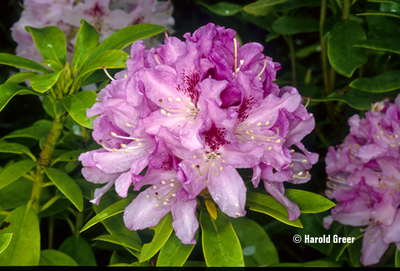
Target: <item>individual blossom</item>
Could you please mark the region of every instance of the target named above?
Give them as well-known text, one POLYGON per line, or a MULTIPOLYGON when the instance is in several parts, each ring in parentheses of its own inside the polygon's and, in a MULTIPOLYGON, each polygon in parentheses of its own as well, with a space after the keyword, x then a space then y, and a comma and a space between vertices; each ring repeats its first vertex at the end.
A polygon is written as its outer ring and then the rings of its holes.
POLYGON ((359 115, 355 115, 349 119, 350 132, 341 145, 336 148, 330 147, 326 159, 326 170, 328 174, 328 188, 326 192, 328 197, 337 200, 337 205, 331 210, 331 215, 323 219, 326 228, 335 220, 343 224, 354 226, 367 226, 362 231, 364 232, 361 262, 365 265, 377 264, 391 242, 400 247, 400 233, 398 227, 400 196, 400 162, 399 158, 400 96, 397 96, 394 103, 390 103, 387 99, 373 105, 372 109, 365 114, 365 118, 360 119, 359 115))
POLYGON ((243 179, 236 169, 252 169, 254 173, 252 180, 255 187, 263 180, 266 190, 275 197, 288 209, 289 219, 297 219, 300 213, 298 206, 284 196, 284 182, 301 183, 308 181, 311 177, 308 171, 316 161, 317 155, 307 151, 301 141, 314 128, 314 119, 302 103, 303 99, 295 88, 287 87, 279 88, 273 81, 280 66, 262 53, 262 44, 255 43, 240 45, 234 31, 210 23, 193 32, 185 34, 183 41, 175 37, 166 37, 165 42, 156 48, 146 49, 142 41, 135 42, 131 48, 131 57, 127 60, 127 70, 117 74, 117 78, 99 93, 97 103, 87 112, 90 117, 98 115, 93 124, 93 138, 101 145, 101 149, 82 154, 79 159, 84 165, 82 172, 87 180, 96 183, 104 183, 103 187, 96 190, 93 202, 97 204, 105 192, 113 186, 120 197, 126 197, 130 189, 141 192, 124 211, 124 222, 129 229, 138 230, 154 226, 171 211, 175 232, 184 244, 194 244, 194 235, 198 227, 196 214, 197 202, 202 202, 202 198, 212 199, 223 213, 234 218, 244 216, 247 190, 243 179), (146 168, 146 174, 141 173, 146 168))

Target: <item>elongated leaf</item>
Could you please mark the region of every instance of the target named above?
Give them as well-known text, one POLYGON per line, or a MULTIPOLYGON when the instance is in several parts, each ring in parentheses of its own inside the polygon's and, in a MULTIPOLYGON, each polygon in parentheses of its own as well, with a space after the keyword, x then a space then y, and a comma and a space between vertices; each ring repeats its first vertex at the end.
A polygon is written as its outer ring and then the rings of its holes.
POLYGON ((139 261, 142 262, 146 261, 153 257, 162 247, 166 242, 171 234, 173 230, 172 225, 172 217, 171 213, 168 213, 167 215, 162 218, 158 224, 155 227, 149 228, 155 231, 155 233, 151 242, 143 245, 142 251, 141 252, 139 261))
POLYGON ((384 16, 366 16, 366 20, 368 25, 369 30, 373 37, 377 39, 395 38, 400 35, 400 32, 396 24, 392 18, 384 16))
POLYGON ((42 266, 78 266, 78 263, 68 255, 60 251, 51 249, 45 249, 47 250, 42 250, 40 254, 40 260, 39 265, 42 266))
POLYGON ((58 162, 63 162, 78 161, 78 157, 79 157, 81 153, 88 151, 86 150, 72 150, 74 151, 69 151, 62 154, 53 160, 51 164, 52 165, 58 162))
POLYGON ((0 64, 3 64, 15 67, 20 68, 37 71, 45 73, 46 73, 50 72, 45 67, 38 63, 29 59, 28 59, 14 55, 9 54, 5 53, 0 53, 0 64))
POLYGON ((368 0, 368 2, 372 2, 383 3, 389 3, 393 4, 400 5, 400 0, 368 0))
POLYGON ((241 246, 239 240, 231 223, 225 214, 218 210, 218 216, 217 220, 212 219, 208 212, 202 211, 200 215, 200 223, 202 231, 202 244, 205 261, 208 267, 240 267, 244 266, 244 260, 241 246))
POLYGON ((28 80, 35 75, 39 74, 35 72, 21 72, 13 75, 8 78, 5 83, 15 84, 19 84, 28 80))
POLYGON ((290 262, 280 263, 271 265, 271 267, 343 267, 339 263, 328 260, 314 260, 316 261, 303 262, 305 263, 290 262))
POLYGON ((29 160, 22 160, 12 164, 3 170, 0 174, 0 189, 10 184, 18 179, 31 170, 36 164, 36 162, 29 160))
POLYGON ((46 137, 50 130, 52 125, 52 122, 47 120, 40 120, 36 122, 30 127, 17 130, 3 137, 4 138, 17 138, 21 137, 30 138, 34 139, 39 140, 44 137, 46 137))
POLYGON ((74 205, 79 211, 83 211, 83 196, 80 188, 72 178, 61 170, 54 168, 46 168, 45 171, 46 174, 49 178, 56 186, 74 205))
MULTIPOLYGON (((162 248, 159 255, 157 259, 157 266, 163 266, 167 267, 168 266, 179 267, 183 266, 187 259, 191 253, 195 245, 187 244, 183 244, 179 238, 172 232, 168 240, 162 248)), ((199 231, 197 231, 194 238, 197 242, 199 231)))
POLYGON ((335 204, 331 201, 325 197, 314 193, 302 190, 292 189, 285 189, 285 196, 290 200, 297 204, 299 208, 302 213, 317 213, 325 211, 335 206, 335 204))
POLYGON ((61 71, 63 68, 63 66, 58 62, 52 59, 45 59, 40 62, 55 72, 61 71))
POLYGON ((62 71, 58 71, 58 72, 47 74, 40 74, 33 76, 30 80, 31 85, 33 89, 41 93, 43 93, 55 85, 62 71))
POLYGON ((287 209, 278 201, 272 196, 260 193, 248 191, 247 194, 247 200, 246 205, 248 205, 251 210, 269 215, 280 221, 284 223, 295 227, 302 228, 302 222, 298 219, 293 221, 289 220, 288 215, 287 209))
POLYGON ((0 238, 5 234, 12 233, 12 238, 10 243, 6 249, 0 255, 0 266, 35 266, 39 264, 40 254, 40 240, 39 221, 34 211, 25 205, 23 205, 12 211, 4 220, 10 225, 0 231, 0 238))
POLYGON ((90 118, 86 116, 86 109, 92 107, 96 101, 97 95, 94 91, 83 91, 77 93, 74 95, 65 97, 62 101, 63 105, 74 120, 81 125, 87 128, 92 129, 93 121, 95 117, 90 118))
POLYGON ((395 255, 395 267, 400 267, 400 252, 397 248, 396 250, 395 255))
POLYGON ((69 256, 79 264, 79 266, 95 266, 97 265, 95 257, 92 249, 86 240, 78 235, 74 235, 69 237, 63 242, 59 248, 59 250, 69 256))
POLYGON ((98 223, 108 218, 123 212, 127 205, 131 203, 133 199, 133 197, 128 197, 113 204, 108 207, 100 212, 94 217, 91 219, 82 227, 81 232, 82 232, 93 226, 98 223))
POLYGON ((373 93, 389 92, 390 91, 395 90, 400 88, 400 71, 396 70, 397 71, 390 71, 371 78, 359 78, 351 82, 350 86, 361 90, 373 93))
POLYGON ((381 51, 392 52, 398 54, 400 54, 400 39, 394 38, 388 38, 384 39, 376 39, 372 40, 372 39, 365 40, 358 42, 353 47, 357 47, 369 49, 381 51))
POLYGON ((32 160, 36 162, 36 158, 35 157, 26 146, 16 143, 12 143, 0 140, 0 152, 5 153, 23 154, 27 154, 32 160))
POLYGON ((11 210, 16 208, 22 205, 27 204, 31 196, 32 190, 32 181, 24 178, 20 178, 0 190, 0 205, 3 209, 7 210, 11 210))
POLYGON ((141 24, 139 25, 135 25, 129 26, 115 32, 108 37, 100 43, 88 58, 84 66, 90 62, 101 53, 107 50, 120 50, 138 40, 144 39, 156 35, 167 29, 158 25, 146 24, 141 24))
POLYGON ((250 267, 269 266, 269 265, 279 263, 279 258, 278 253, 274 245, 269 237, 263 228, 259 224, 252 220, 244 217, 239 218, 229 218, 235 231, 239 238, 243 251, 244 259, 246 267, 250 267))
POLYGON ((370 13, 359 13, 355 15, 360 16, 385 16, 397 18, 400 18, 400 14, 387 12, 372 12, 370 13))
POLYGON ((288 0, 286 1, 278 4, 274 6, 274 11, 277 12, 283 12, 292 10, 297 9, 303 7, 315 7, 321 5, 321 1, 317 0, 288 0))
POLYGON ((243 9, 245 12, 255 16, 265 16, 269 14, 273 9, 273 5, 287 1, 285 0, 260 0, 255 2, 254 2, 245 6, 244 7, 243 9))
POLYGON ((7 234, 3 234, 0 238, 0 254, 8 247, 11 241, 13 233, 5 233, 7 234))
POLYGON ((66 39, 62 31, 58 27, 54 26, 50 26, 40 29, 28 26, 25 28, 31 33, 36 46, 39 52, 43 57, 45 59, 52 59, 58 62, 62 65, 64 65, 66 61, 66 39))
POLYGON ((366 39, 365 33, 359 24, 353 21, 341 21, 336 23, 332 30, 330 35, 328 38, 328 57, 331 64, 337 72, 347 77, 351 77, 355 69, 363 65, 367 60, 367 59, 363 50, 359 48, 353 46, 361 41, 366 39))
POLYGON ((243 6, 238 4, 226 2, 219 2, 213 5, 208 5, 205 3, 201 1, 199 1, 197 3, 205 7, 212 12, 221 16, 231 16, 236 14, 242 10, 243 6))
POLYGON ((272 28, 276 33, 284 35, 291 35, 301 33, 319 32, 319 21, 315 19, 311 18, 295 17, 283 16, 276 20, 272 26, 272 28))
POLYGON ((81 21, 81 26, 78 32, 77 37, 76 43, 75 50, 72 62, 72 69, 74 74, 79 70, 93 51, 97 45, 99 40, 99 35, 94 27, 86 22, 83 18, 81 21))
POLYGON ((11 99, 13 97, 16 95, 21 94, 37 94, 30 89, 29 88, 17 85, 17 84, 6 83, 1 85, 0 86, 0 111, 2 111, 6 105, 11 99))
POLYGON ((116 244, 132 249, 136 251, 141 251, 142 248, 140 243, 137 242, 134 238, 130 238, 126 236, 122 235, 102 235, 92 239, 94 240, 98 240, 112 243, 116 244))

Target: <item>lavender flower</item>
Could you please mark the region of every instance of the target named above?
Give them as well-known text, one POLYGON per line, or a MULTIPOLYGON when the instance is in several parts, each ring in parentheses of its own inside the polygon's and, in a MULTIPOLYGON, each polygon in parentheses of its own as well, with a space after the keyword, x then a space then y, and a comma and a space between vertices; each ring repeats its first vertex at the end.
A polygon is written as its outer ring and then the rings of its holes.
POLYGON ((266 189, 288 209, 289 219, 295 220, 300 214, 299 207, 285 197, 283 182, 299 183, 308 181, 311 177, 308 171, 316 161, 318 156, 307 151, 300 141, 314 128, 314 119, 302 104, 302 98, 296 89, 288 87, 280 89, 273 81, 279 65, 262 54, 263 46, 255 42, 241 46, 235 37, 235 31, 209 23, 192 34, 185 34, 185 42, 173 37, 167 37, 163 45, 146 50, 141 40, 131 46, 131 56, 127 62, 127 70, 117 75, 117 79, 99 93, 98 102, 88 112, 88 116, 99 115, 94 122, 93 138, 104 148, 82 154, 79 158, 85 167, 82 172, 88 181, 105 184, 104 188, 96 189, 94 203, 98 203, 102 195, 114 185, 117 193, 122 197, 126 196, 131 184, 136 192, 146 185, 151 185, 139 194, 125 210, 124 221, 128 228, 135 230, 155 226, 166 213, 172 212, 174 231, 183 243, 194 243, 194 235, 198 227, 196 214, 197 200, 205 196, 212 199, 225 214, 232 217, 245 216, 246 188, 237 168, 249 168, 254 170, 253 183, 256 187, 263 178, 266 189), (302 152, 296 152, 291 148, 294 144, 302 152), (146 175, 138 174, 147 167, 146 175))
POLYGON ((398 226, 400 197, 400 165, 399 158, 400 96, 398 96, 393 104, 386 100, 373 105, 372 109, 365 114, 365 118, 361 119, 356 114, 349 119, 350 133, 338 148, 330 147, 326 160, 326 170, 328 174, 327 196, 339 201, 329 216, 324 219, 325 227, 328 227, 335 220, 343 224, 355 226, 368 226, 364 229, 364 233, 361 262, 365 265, 377 264, 392 241, 400 248, 400 242, 398 226))

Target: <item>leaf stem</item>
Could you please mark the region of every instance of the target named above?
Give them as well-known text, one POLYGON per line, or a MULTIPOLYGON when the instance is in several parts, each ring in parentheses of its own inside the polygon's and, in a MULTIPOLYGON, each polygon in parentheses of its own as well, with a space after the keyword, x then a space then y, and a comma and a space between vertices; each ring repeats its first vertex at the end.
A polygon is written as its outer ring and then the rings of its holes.
POLYGON ((350 9, 351 5, 350 0, 344 0, 343 4, 342 13, 343 11, 342 19, 344 20, 348 20, 350 13, 350 9))
POLYGON ((328 70, 328 66, 327 49, 325 41, 323 35, 323 25, 325 20, 326 14, 326 0, 322 0, 321 3, 320 21, 319 28, 321 51, 322 65, 323 73, 323 77, 325 89, 325 94, 328 95, 331 93, 330 83, 329 79, 328 70))

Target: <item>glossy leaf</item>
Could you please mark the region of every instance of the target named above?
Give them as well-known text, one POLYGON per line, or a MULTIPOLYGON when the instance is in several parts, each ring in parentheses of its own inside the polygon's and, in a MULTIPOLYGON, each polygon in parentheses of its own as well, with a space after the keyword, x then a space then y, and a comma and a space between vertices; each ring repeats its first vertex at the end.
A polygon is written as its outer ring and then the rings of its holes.
POLYGON ((35 94, 33 91, 26 87, 20 86, 16 84, 6 83, 1 85, 0 86, 0 111, 2 111, 6 105, 15 95, 22 94, 35 94))
POLYGON ((86 22, 83 18, 81 21, 81 26, 78 32, 76 42, 75 50, 72 62, 72 70, 74 74, 79 70, 96 47, 98 44, 99 39, 99 35, 94 27, 86 22))
POLYGON ((23 205, 12 211, 4 220, 10 225, 0 231, 0 238, 5 234, 12 233, 13 235, 10 243, 6 249, 0 255, 0 266, 35 266, 39 264, 40 254, 40 238, 39 221, 35 212, 30 208, 25 205, 23 205))
POLYGON ((84 66, 82 69, 86 68, 85 66, 95 58, 101 53, 108 50, 120 50, 138 40, 144 39, 155 35, 160 33, 167 28, 156 25, 148 24, 141 24, 139 25, 135 25, 129 26, 115 32, 108 37, 100 43, 88 58, 84 66))
POLYGON ((331 32, 328 38, 328 57, 331 64, 336 71, 344 76, 351 77, 355 69, 363 65, 367 60, 367 58, 363 50, 353 46, 361 41, 366 39, 365 34, 361 26, 357 23, 353 21, 341 21, 336 23, 331 32))
POLYGON ((173 230, 172 225, 172 217, 171 213, 169 213, 165 216, 164 216, 156 226, 149 228, 155 231, 155 233, 151 242, 143 245, 143 247, 140 256, 139 261, 142 262, 146 261, 153 257, 163 246, 167 241, 173 230))
POLYGON ((0 190, 0 206, 6 210, 11 210, 16 208, 22 205, 27 204, 30 199, 32 191, 32 181, 24 178, 20 178, 0 190))
POLYGON ((397 18, 400 18, 400 14, 388 12, 384 13, 386 12, 372 12, 368 13, 358 13, 357 16, 385 16, 397 18))
POLYGON ((42 250, 40 254, 40 259, 39 266, 78 266, 78 263, 68 255, 60 251, 51 249, 45 249, 47 250, 42 250))
POLYGON ((284 35, 291 35, 301 33, 306 33, 315 32, 319 31, 319 21, 315 19, 311 18, 295 17, 283 16, 276 20, 272 26, 272 28, 276 33, 284 35))
POLYGON ((52 59, 45 59, 40 62, 43 64, 52 70, 52 71, 57 72, 62 70, 63 68, 63 66, 58 62, 52 59))
MULTIPOLYGON (((179 238, 172 232, 168 240, 162 248, 157 259, 157 266, 162 266, 166 267, 168 266, 175 267, 179 267, 183 266, 186 261, 194 248, 195 244, 183 244, 179 238)), ((198 239, 199 231, 197 231, 194 238, 197 242, 198 239)))
POLYGON ((0 238, 0 254, 8 247, 11 241, 13 233, 5 233, 7 234, 3 234, 0 238))
POLYGON ((82 227, 81 232, 82 232, 102 221, 103 221, 108 218, 123 212, 127 206, 128 205, 132 202, 133 198, 134 197, 128 197, 113 204, 108 207, 100 212, 94 217, 91 219, 82 227))
POLYGON ((239 218, 229 218, 235 231, 239 238, 243 252, 245 264, 246 267, 251 267, 270 266, 268 265, 279 263, 279 258, 278 253, 275 247, 270 238, 265 231, 259 224, 252 220, 244 217, 239 218))
POLYGON ((273 9, 273 6, 279 3, 285 2, 287 0, 261 0, 254 2, 245 6, 244 7, 243 9, 245 12, 255 16, 265 16, 269 14, 273 9))
POLYGON ((370 2, 385 3, 389 3, 393 4, 400 5, 400 0, 367 0, 370 2))
POLYGON ((400 70, 395 70, 384 73, 380 74, 377 76, 369 78, 359 78, 351 82, 350 86, 354 88, 373 93, 387 92, 398 89, 400 88, 400 70))
POLYGON ((33 76, 30 80, 31 85, 33 89, 41 93, 43 93, 53 87, 56 83, 62 71, 58 71, 58 72, 47 74, 40 74, 33 76))
POLYGON ((36 162, 35 162, 31 160, 22 160, 10 165, 6 168, 0 173, 0 189, 10 184, 18 179, 24 175, 28 172, 34 167, 36 166, 36 162))
POLYGON ((362 238, 358 238, 360 239, 355 240, 355 242, 349 246, 347 248, 348 253, 350 262, 352 267, 361 267, 363 266, 361 262, 360 263, 360 259, 362 255, 361 251, 362 247, 362 238))
POLYGON ((46 168, 44 170, 46 174, 49 178, 56 186, 74 205, 79 211, 83 211, 83 196, 81 190, 74 180, 68 175, 64 172, 58 169, 54 168, 46 168))
POLYGON ((40 120, 36 122, 30 127, 25 128, 18 130, 17 130, 3 137, 4 138, 17 138, 21 137, 30 138, 34 139, 39 140, 44 137, 46 137, 50 130, 52 125, 52 122, 47 120, 40 120))
POLYGON ((400 267, 400 253, 399 249, 396 249, 395 256, 395 267, 400 267))
POLYGON ((120 235, 102 235, 92 239, 95 240, 96 240, 108 242, 116 244, 132 249, 136 251, 141 251, 141 244, 137 242, 134 238, 130 238, 126 236, 120 235))
POLYGON ((202 242, 203 252, 206 264, 209 267, 244 267, 244 260, 241 246, 239 240, 231 223, 225 214, 218 210, 218 216, 217 220, 212 219, 212 218, 208 212, 202 211, 200 215, 200 224, 202 232, 202 242))
POLYGON ((303 7, 315 7, 321 5, 321 1, 319 0, 288 0, 286 1, 278 4, 274 6, 274 11, 277 12, 284 12, 296 9, 303 7))
POLYGON ((86 150, 72 150, 74 151, 69 151, 62 154, 56 158, 52 161, 51 165, 53 165, 58 162, 63 162, 78 161, 78 157, 79 157, 81 153, 88 151, 86 150))
POLYGON ((76 261, 79 266, 95 266, 97 265, 96 261, 95 256, 91 247, 87 241, 83 238, 78 235, 74 235, 69 237, 63 242, 59 248, 59 252, 60 251, 66 254, 76 261))
POLYGON ((269 215, 282 222, 289 225, 296 227, 302 228, 302 222, 298 219, 293 221, 289 220, 288 215, 287 209, 277 200, 273 196, 255 192, 249 191, 247 193, 247 200, 246 205, 248 205, 251 210, 269 215))
POLYGON ((325 197, 314 193, 302 190, 292 189, 285 189, 285 195, 288 199, 297 204, 302 214, 303 213, 317 213, 325 211, 335 206, 335 204, 331 201, 325 197))
POLYGON ((42 28, 41 29, 28 26, 25 28, 31 33, 37 49, 44 59, 50 59, 54 60, 58 62, 62 65, 64 65, 66 61, 66 39, 64 34, 58 27, 54 26, 50 26, 42 28))
POLYGON ((36 158, 35 157, 26 146, 16 143, 12 143, 4 141, 0 141, 0 152, 3 153, 4 153, 25 154, 29 156, 32 160, 36 162, 36 158))
POLYGON ((74 95, 65 97, 62 101, 63 105, 74 120, 81 125, 87 128, 92 129, 93 121, 95 117, 90 118, 86 116, 86 109, 92 107, 96 101, 97 95, 94 91, 83 91, 77 93, 74 95))
POLYGON ((14 55, 9 54, 5 53, 0 53, 0 64, 8 65, 14 67, 20 68, 37 71, 45 73, 49 72, 46 67, 45 67, 38 63, 29 59, 28 59, 14 55))
POLYGON ((231 16, 236 14, 242 10, 243 6, 238 4, 226 2, 219 2, 213 5, 208 5, 205 3, 201 1, 199 1, 197 3, 205 7, 212 12, 221 16, 231 16))
POLYGON ((19 84, 28 80, 35 75, 39 74, 35 72, 22 72, 14 74, 7 79, 5 83, 15 84, 19 84))
POLYGON ((317 260, 313 261, 305 262, 301 263, 293 262, 288 262, 271 265, 271 267, 343 267, 339 263, 328 260, 317 260))
POLYGON ((400 39, 396 38, 387 38, 383 39, 372 39, 364 40, 355 44, 354 46, 369 49, 381 51, 391 52, 393 53, 400 54, 400 39))
POLYGON ((399 36, 400 32, 397 27, 396 23, 394 22, 392 18, 383 16, 366 16, 365 18, 367 22, 369 30, 373 37, 377 39, 395 38, 399 36))

